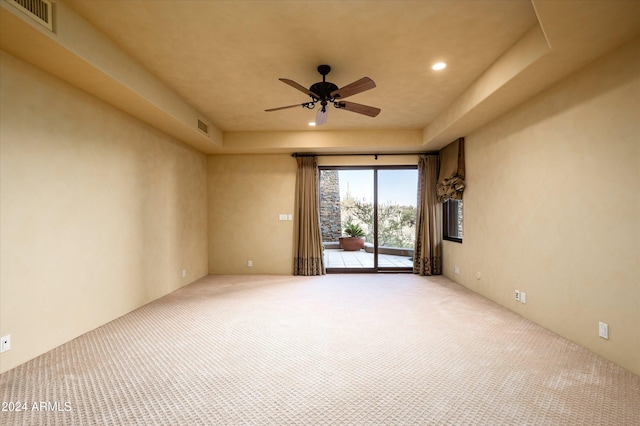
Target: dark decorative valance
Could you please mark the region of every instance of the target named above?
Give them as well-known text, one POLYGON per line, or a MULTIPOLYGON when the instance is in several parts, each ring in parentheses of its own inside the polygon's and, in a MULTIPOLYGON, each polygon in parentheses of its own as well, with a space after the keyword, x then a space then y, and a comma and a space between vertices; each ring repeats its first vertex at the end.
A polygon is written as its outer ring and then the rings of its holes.
POLYGON ((458 200, 462 200, 465 183, 464 138, 460 138, 440 150, 440 168, 438 180, 436 187, 438 202, 444 202, 450 199, 458 200))

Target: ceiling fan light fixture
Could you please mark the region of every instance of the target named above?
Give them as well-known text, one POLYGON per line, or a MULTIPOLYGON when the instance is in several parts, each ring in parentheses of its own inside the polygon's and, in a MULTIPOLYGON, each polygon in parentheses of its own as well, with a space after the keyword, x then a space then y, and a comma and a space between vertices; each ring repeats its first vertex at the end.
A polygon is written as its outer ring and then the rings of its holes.
POLYGON ((327 106, 332 104, 335 108, 357 113, 372 117, 376 117, 380 112, 379 108, 343 101, 346 98, 377 87, 375 82, 368 77, 364 77, 347 85, 340 88, 336 85, 330 82, 326 81, 326 75, 330 72, 331 67, 327 65, 320 65, 317 69, 322 76, 322 81, 314 84, 308 89, 290 79, 280 78, 279 80, 288 85, 311 97, 311 101, 303 103, 274 108, 266 109, 265 112, 272 112, 292 108, 301 107, 308 109, 314 109, 317 102, 321 106, 317 113, 315 122, 310 122, 308 126, 316 126, 323 125, 327 120, 328 111, 327 106))
POLYGON ((447 64, 444 62, 438 62, 432 65, 432 70, 438 71, 443 69, 446 68, 447 64))

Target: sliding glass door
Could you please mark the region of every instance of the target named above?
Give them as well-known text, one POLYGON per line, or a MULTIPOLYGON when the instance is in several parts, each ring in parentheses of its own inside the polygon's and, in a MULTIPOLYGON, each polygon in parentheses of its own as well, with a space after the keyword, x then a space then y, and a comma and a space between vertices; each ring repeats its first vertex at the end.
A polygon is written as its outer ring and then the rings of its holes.
POLYGON ((378 200, 377 207, 377 240, 378 268, 413 268, 413 251, 415 240, 415 232, 417 200, 417 169, 413 169, 379 169, 377 175, 378 200))
POLYGON ((417 169, 411 166, 405 167, 328 167, 320 168, 320 216, 326 268, 328 272, 411 271, 413 263, 413 248, 415 237, 415 231, 417 196, 417 169))

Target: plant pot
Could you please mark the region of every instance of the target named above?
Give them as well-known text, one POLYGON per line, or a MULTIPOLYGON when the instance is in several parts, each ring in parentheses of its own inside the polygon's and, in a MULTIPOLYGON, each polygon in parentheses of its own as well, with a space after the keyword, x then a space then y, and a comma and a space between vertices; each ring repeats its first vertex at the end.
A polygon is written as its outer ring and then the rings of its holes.
POLYGON ((362 237, 339 237, 339 243, 341 248, 345 251, 357 251, 363 248, 365 244, 365 239, 362 237))

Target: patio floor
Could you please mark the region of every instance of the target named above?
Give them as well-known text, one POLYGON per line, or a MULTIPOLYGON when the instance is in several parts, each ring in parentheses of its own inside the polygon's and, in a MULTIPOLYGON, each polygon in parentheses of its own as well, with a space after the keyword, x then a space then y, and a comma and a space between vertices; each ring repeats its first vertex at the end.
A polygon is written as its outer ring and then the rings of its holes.
MULTIPOLYGON (((325 268, 374 268, 374 254, 363 250, 357 251, 345 251, 341 249, 325 249, 324 253, 325 259, 325 268)), ((413 267, 413 260, 408 256, 400 256, 385 254, 378 254, 378 267, 381 268, 389 267, 393 268, 404 267, 413 267)))

